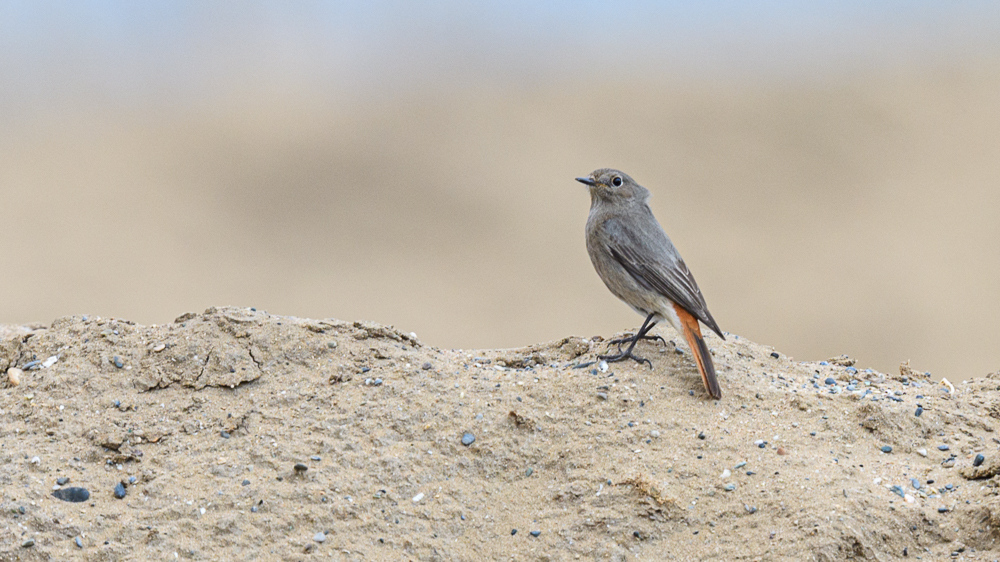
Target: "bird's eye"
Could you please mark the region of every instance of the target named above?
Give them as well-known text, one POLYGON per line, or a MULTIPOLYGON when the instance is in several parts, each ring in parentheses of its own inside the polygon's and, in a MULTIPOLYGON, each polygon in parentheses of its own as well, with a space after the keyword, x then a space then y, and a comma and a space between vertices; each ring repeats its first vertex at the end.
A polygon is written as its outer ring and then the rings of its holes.
POLYGON ((612 185, 616 187, 620 187, 621 186, 623 182, 621 177, 615 176, 612 180, 612 185))

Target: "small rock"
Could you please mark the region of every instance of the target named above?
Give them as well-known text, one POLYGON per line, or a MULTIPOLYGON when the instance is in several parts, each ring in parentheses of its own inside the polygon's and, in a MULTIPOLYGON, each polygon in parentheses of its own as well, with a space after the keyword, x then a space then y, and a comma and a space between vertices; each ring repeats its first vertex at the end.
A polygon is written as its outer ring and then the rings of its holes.
POLYGON ((830 377, 829 377, 824 380, 826 385, 834 385, 836 384, 836 380, 834 378, 830 377))
POLYGON ((733 491, 737 488, 735 483, 729 483, 724 486, 724 490, 727 491, 733 491))
POLYGON ((783 456, 787 454, 787 450, 782 447, 778 447, 777 452, 777 454, 783 456))
POLYGON ((921 484, 917 479, 913 478, 911 478, 911 484, 914 489, 914 490, 918 490, 921 488, 921 484))
POLYGON ((780 358, 780 354, 777 352, 771 352, 770 355, 771 357, 776 359, 780 358))
POLYGON ((39 465, 40 463, 40 457, 36 456, 35 456, 30 459, 30 463, 34 465, 39 465))
POLYGON ((67 477, 61 477, 56 480, 56 484, 60 486, 64 486, 71 480, 67 477))
POLYGON ((985 459, 984 455, 980 454, 977 454, 973 462, 973 466, 976 467, 982 465, 985 459))
POLYGON ((296 474, 301 474, 308 470, 308 466, 302 463, 296 463, 293 468, 296 474))
POLYGON ((608 394, 603 392, 598 392, 597 394, 597 398, 600 400, 607 400, 608 398, 608 394))
POLYGON ((84 545, 81 537, 77 536, 76 538, 75 536, 74 542, 78 548, 82 549, 84 545))
POLYGON ((114 495, 117 499, 121 499, 125 497, 127 493, 125 486, 120 482, 114 487, 114 495))
POLYGON ((424 362, 421 367, 424 370, 429 370, 433 368, 433 365, 429 362, 424 362))
POLYGON ((42 368, 46 368, 50 367, 56 363, 59 359, 60 358, 57 355, 51 356, 45 360, 42 364, 42 368))
POLYGON ((917 450, 917 453, 924 457, 928 456, 926 455, 928 454, 926 449, 922 448, 921 448, 917 450))
POLYGON ((462 435, 461 442, 464 446, 469 446, 474 443, 476 438, 472 433, 467 432, 462 435))
POLYGON ((63 501, 78 503, 87 501, 90 497, 90 493, 87 489, 79 487, 71 487, 69 488, 63 488, 52 492, 52 496, 63 501))
POLYGON ((33 538, 29 538, 21 543, 21 547, 24 548, 29 548, 34 546, 35 545, 35 541, 33 538))
POLYGON ((225 439, 229 439, 231 437, 230 433, 224 430, 223 430, 220 432, 220 436, 225 439))
POLYGON ((166 348, 166 344, 161 343, 159 344, 158 344, 152 348, 152 351, 157 353, 162 351, 166 348))
POLYGON ((516 535, 517 531, 517 529, 512 529, 510 534, 513 536, 514 535, 516 535))
POLYGON ((314 455, 309 458, 313 461, 319 462, 320 460, 321 462, 321 457, 317 455, 314 455))
POLYGON ((734 466, 734 469, 739 469, 745 466, 746 466, 747 462, 745 461, 741 461, 734 466))
POLYGON ((731 475, 731 471, 727 468, 722 472, 721 477, 723 479, 729 478, 731 475))
POLYGON ((937 511, 940 513, 945 513, 949 511, 950 510, 946 507, 939 507, 937 511))
POLYGON ((609 368, 608 363, 604 360, 601 360, 598 366, 600 372, 607 372, 609 368))
POLYGON ((124 363, 122 359, 118 356, 117 355, 113 357, 112 362, 113 363, 115 367, 120 369, 124 367, 124 363))
POLYGON ((322 532, 318 532, 314 535, 313 540, 318 543, 321 543, 325 542, 326 538, 326 534, 325 533, 321 531, 322 532))
POLYGON ((653 438, 659 438, 661 434, 660 433, 658 430, 652 430, 649 435, 653 438))
POLYGON ((539 537, 541 533, 541 531, 539 530, 532 530, 534 531, 530 531, 530 535, 534 537, 539 537))
POLYGON ((914 414, 916 417, 920 417, 922 414, 924 410, 923 409, 921 406, 917 406, 916 410, 915 410, 914 414))
POLYGON ((951 448, 947 445, 940 445, 936 448, 941 451, 947 451, 951 448))
POLYGON ((895 485, 891 487, 891 491, 896 494, 905 499, 905 494, 903 490, 900 486, 896 485, 895 485))
POLYGON ((881 447, 881 451, 884 453, 891 453, 893 449, 892 448, 891 446, 887 445, 881 447))
POLYGON ((241 484, 243 486, 248 486, 252 483, 247 479, 244 479, 241 484))
POLYGON ((416 495, 412 498, 412 503, 417 503, 421 501, 424 497, 424 493, 421 492, 416 495))
POLYGON ((23 374, 23 370, 16 368, 12 367, 7 370, 8 383, 12 386, 18 386, 21 382, 21 378, 23 374))
POLYGON ((945 468, 951 468, 955 466, 955 459, 956 458, 952 457, 942 462, 942 467, 945 468))
POLYGON ((699 432, 698 436, 696 437, 701 440, 705 440, 706 438, 706 436, 704 432, 699 432))

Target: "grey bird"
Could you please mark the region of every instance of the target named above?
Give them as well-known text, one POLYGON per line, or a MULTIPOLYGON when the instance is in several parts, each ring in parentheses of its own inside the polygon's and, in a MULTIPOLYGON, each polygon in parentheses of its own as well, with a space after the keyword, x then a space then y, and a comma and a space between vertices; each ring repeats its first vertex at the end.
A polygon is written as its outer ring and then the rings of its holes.
POLYGON ((686 264, 654 216, 648 204, 650 192, 621 171, 604 168, 576 180, 590 187, 591 206, 586 226, 586 240, 589 255, 598 274, 612 293, 646 318, 635 336, 609 342, 618 345, 619 354, 598 357, 606 361, 633 360, 653 366, 650 361, 632 353, 639 339, 663 339, 646 334, 659 322, 666 321, 687 340, 707 391, 715 399, 721 399, 721 391, 709 350, 702 336, 699 320, 723 339, 724 335, 709 311, 704 298, 686 264), (621 352, 621 345, 629 343, 627 350, 621 352))

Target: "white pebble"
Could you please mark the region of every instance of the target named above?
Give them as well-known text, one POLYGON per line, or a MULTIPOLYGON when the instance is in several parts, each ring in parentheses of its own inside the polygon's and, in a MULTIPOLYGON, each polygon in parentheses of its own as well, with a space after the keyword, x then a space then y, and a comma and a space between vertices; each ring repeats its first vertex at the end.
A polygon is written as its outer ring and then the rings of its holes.
POLYGON ((722 472, 721 477, 723 479, 729 478, 732 474, 730 470, 727 468, 722 472))
POLYGON ((424 494, 423 493, 419 493, 411 499, 415 503, 419 502, 424 498, 424 494))
POLYGON ((30 460, 31 464, 37 465, 40 464, 40 457, 36 456, 35 456, 30 460))
POLYGON ((607 372, 608 368, 609 368, 608 364, 605 360, 601 360, 599 364, 599 368, 600 372, 607 372))
POLYGON ((318 532, 314 535, 313 540, 316 542, 321 543, 325 541, 326 540, 326 536, 324 532, 318 532))
POLYGON ((58 361, 59 357, 55 355, 51 356, 45 360, 42 364, 42 368, 46 368, 50 367, 56 363, 58 361))
POLYGON ((21 381, 22 370, 17 368, 12 367, 7 370, 8 383, 12 386, 18 386, 21 381))
POLYGON ((928 454, 926 449, 922 448, 921 448, 916 451, 923 457, 926 457, 927 455, 928 454))

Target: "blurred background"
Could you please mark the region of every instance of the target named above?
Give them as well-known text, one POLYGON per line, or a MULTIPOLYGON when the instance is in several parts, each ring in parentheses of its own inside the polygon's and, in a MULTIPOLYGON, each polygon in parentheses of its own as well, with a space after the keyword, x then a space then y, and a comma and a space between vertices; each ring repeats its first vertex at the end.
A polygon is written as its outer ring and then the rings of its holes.
POLYGON ((636 328, 642 319, 603 288, 586 255, 583 232, 590 198, 575 178, 603 166, 621 168, 652 191, 651 207, 689 264, 722 328, 806 361, 849 353, 863 366, 894 372, 901 361, 953 380, 982 375, 1000 368, 1000 3, 909 1, 750 2, 723 0, 711 2, 218 2, 0 2, 0 224, 1 230, 0 323, 49 322, 59 316, 88 313, 153 324, 216 305, 254 306, 275 314, 373 320, 416 332, 425 343, 446 348, 511 347, 575 335, 605 335, 636 328))

